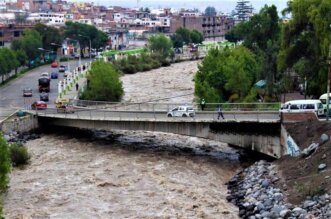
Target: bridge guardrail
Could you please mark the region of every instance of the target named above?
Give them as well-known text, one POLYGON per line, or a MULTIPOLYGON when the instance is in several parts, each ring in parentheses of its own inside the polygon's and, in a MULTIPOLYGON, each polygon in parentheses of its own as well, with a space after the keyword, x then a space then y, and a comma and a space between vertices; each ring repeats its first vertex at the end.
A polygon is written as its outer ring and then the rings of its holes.
MULTIPOLYGON (((74 113, 59 113, 56 108, 49 108, 45 110, 41 110, 29 111, 39 116, 74 119, 102 120, 168 120, 180 120, 188 121, 193 120, 205 120, 209 121, 213 120, 217 120, 218 115, 216 111, 197 111, 195 117, 191 118, 173 117, 171 118, 167 117, 167 111, 165 110, 144 111, 134 110, 127 111, 107 109, 77 108, 74 113)), ((278 111, 224 111, 225 120, 242 121, 279 121, 280 117, 278 111)))
MULTIPOLYGON (((124 102, 126 103, 118 102, 92 101, 86 100, 71 100, 74 105, 78 107, 85 107, 95 109, 108 109, 126 111, 168 111, 178 106, 185 105, 191 105, 197 111, 202 111, 200 104, 194 103, 176 102, 178 103, 160 102, 152 102, 148 101, 138 102, 124 102)), ((275 103, 206 103, 204 110, 207 111, 216 111, 219 105, 222 105, 223 112, 230 111, 279 111, 281 103, 275 103)))

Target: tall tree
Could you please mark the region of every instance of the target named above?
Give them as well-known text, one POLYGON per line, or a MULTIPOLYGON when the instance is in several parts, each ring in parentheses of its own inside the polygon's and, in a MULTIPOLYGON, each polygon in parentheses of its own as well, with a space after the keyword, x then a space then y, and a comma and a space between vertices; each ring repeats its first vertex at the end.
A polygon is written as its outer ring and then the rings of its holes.
POLYGON ((172 43, 170 39, 163 34, 156 34, 158 35, 154 35, 148 39, 148 47, 151 52, 154 53, 160 54, 164 59, 168 58, 171 52, 172 47, 172 43))
POLYGON ((40 35, 42 39, 42 48, 55 51, 58 46, 51 45, 53 44, 58 45, 62 45, 63 37, 59 29, 55 28, 56 27, 49 26, 39 23, 35 25, 34 28, 40 35))
POLYGON ((99 30, 94 26, 86 24, 83 24, 75 22, 67 22, 65 23, 64 32, 64 36, 70 38, 74 39, 79 41, 80 45, 82 48, 89 47, 89 43, 91 39, 92 48, 98 48, 105 47, 108 41, 108 39, 107 34, 99 30))
POLYGON ((278 57, 279 69, 284 72, 288 69, 294 69, 302 78, 308 80, 307 94, 319 96, 321 94, 326 92, 327 78, 327 61, 329 50, 329 46, 331 43, 331 30, 330 26, 331 22, 331 1, 327 0, 293 0, 288 3, 288 7, 283 13, 291 13, 292 19, 287 23, 283 24, 282 35, 281 50, 278 57))
POLYGON ((23 35, 18 39, 13 41, 11 46, 13 50, 17 51, 19 50, 23 50, 29 58, 29 60, 34 60, 38 57, 40 56, 41 52, 38 48, 41 48, 42 46, 42 39, 40 35, 36 30, 30 29, 26 29, 25 31, 24 29, 23 35))

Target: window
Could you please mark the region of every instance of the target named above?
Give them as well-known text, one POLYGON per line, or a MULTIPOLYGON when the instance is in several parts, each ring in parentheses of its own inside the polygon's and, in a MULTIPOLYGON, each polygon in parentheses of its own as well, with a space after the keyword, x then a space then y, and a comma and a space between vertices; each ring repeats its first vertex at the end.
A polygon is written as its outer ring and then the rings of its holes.
POLYGON ((299 110, 300 108, 300 106, 295 104, 294 104, 290 106, 290 109, 293 110, 299 110))
POLYGON ((314 104, 304 104, 303 107, 303 109, 314 109, 314 104))

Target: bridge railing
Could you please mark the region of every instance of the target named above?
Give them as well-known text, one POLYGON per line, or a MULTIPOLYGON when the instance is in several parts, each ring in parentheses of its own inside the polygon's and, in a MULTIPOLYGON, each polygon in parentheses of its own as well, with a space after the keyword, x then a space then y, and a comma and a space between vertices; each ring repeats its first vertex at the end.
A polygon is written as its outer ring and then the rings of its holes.
MULTIPOLYGON (((181 106, 188 105, 193 107, 197 111, 202 111, 202 107, 200 104, 194 103, 176 102, 178 103, 160 102, 110 102, 100 101, 78 100, 72 100, 73 104, 78 107, 88 108, 95 109, 107 109, 117 111, 168 111, 176 107, 181 106)), ((257 102, 259 103, 206 103, 203 111, 216 111, 219 106, 222 106, 223 111, 278 111, 280 108, 280 103, 263 103, 257 102)))

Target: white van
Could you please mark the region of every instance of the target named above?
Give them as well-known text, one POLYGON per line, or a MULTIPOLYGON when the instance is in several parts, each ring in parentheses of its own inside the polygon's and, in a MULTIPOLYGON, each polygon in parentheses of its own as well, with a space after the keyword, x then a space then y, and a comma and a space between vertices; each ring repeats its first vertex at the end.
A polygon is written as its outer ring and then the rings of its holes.
POLYGON ((291 113, 300 112, 315 112, 317 116, 323 116, 324 114, 324 109, 322 104, 320 100, 293 100, 287 102, 281 107, 280 112, 293 112, 291 113))

